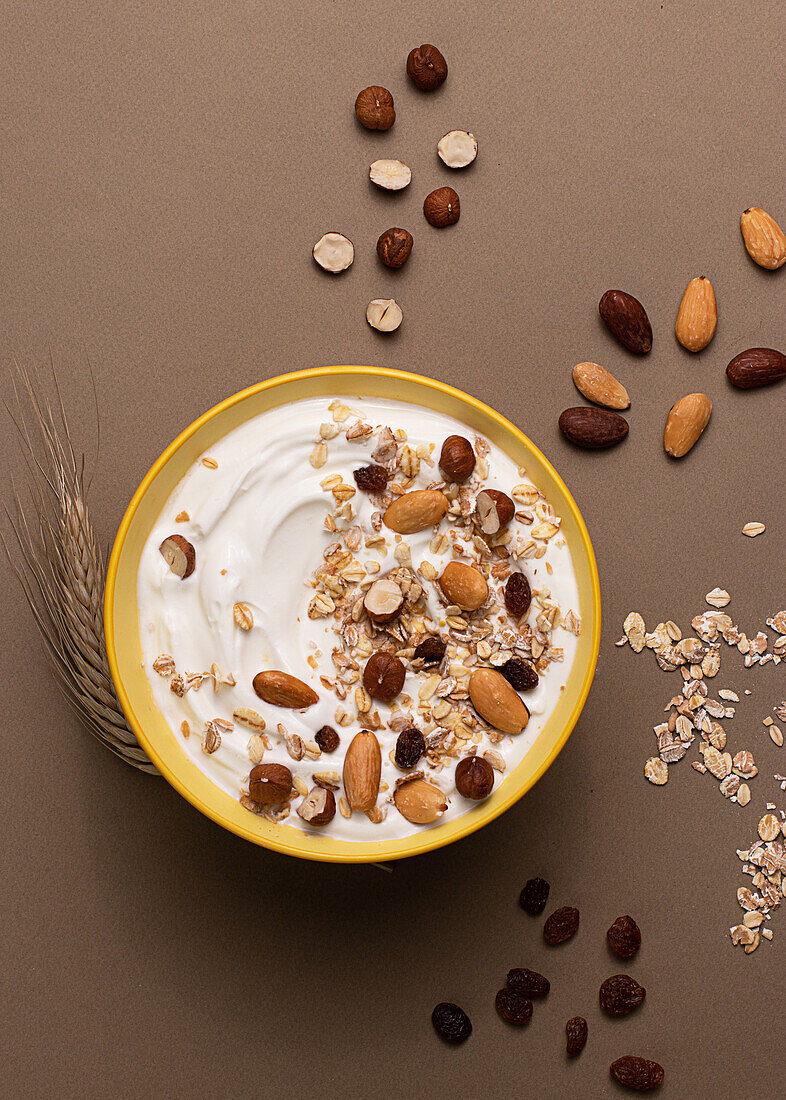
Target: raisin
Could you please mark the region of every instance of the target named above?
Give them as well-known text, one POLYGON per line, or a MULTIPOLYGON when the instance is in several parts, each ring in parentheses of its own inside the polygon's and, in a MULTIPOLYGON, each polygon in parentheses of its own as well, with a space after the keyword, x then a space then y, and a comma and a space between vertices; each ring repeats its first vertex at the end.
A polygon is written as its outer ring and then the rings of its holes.
POLYGON ((546 921, 543 930, 544 940, 551 945, 558 945, 572 938, 578 930, 579 924, 579 910, 573 907, 567 906, 554 911, 546 921))
POLYGON ((533 689, 538 685, 539 677, 534 667, 530 662, 520 658, 510 658, 498 669, 516 691, 525 691, 533 689))
POLYGON ((504 600, 506 609, 513 618, 519 619, 526 614, 529 609, 531 601, 531 591, 529 583, 525 575, 519 572, 514 572, 509 577, 504 588, 504 600))
POLYGON ((588 1033, 588 1027, 586 1019, 580 1016, 575 1016, 566 1022, 566 1052, 569 1057, 576 1057, 581 1053, 587 1041, 588 1033))
POLYGON ((522 996, 534 998, 544 997, 550 992, 550 981, 544 976, 526 968, 514 968, 509 971, 507 977, 507 985, 522 996))
POLYGON ((610 1016, 626 1016, 642 1004, 646 995, 646 990, 630 976, 623 974, 617 974, 608 978, 601 984, 599 994, 600 1007, 610 1016))
POLYGON ((508 1023, 521 1027, 527 1026, 532 1018, 533 1008, 532 1002, 528 999, 509 987, 504 987, 497 992, 495 1000, 495 1008, 500 1017, 508 1023))
POLYGON ((610 1067, 610 1074, 621 1086, 638 1091, 647 1091, 657 1088, 662 1084, 664 1077, 664 1069, 659 1063, 636 1056, 626 1055, 613 1062, 610 1067))
POLYGON ((337 733, 333 727, 325 725, 316 733, 315 738, 317 744, 324 753, 332 753, 339 747, 340 739, 337 733))
POLYGON ((619 958, 626 959, 633 957, 638 951, 641 945, 641 935, 640 930, 634 919, 628 915, 617 917, 607 932, 607 940, 612 950, 619 958))
POLYGON ((357 487, 363 491, 371 493, 379 493, 384 491, 387 485, 388 477, 387 471, 384 467, 372 464, 353 471, 353 476, 356 483, 357 487))
POLYGON ((472 1032, 472 1024, 465 1012, 456 1004, 448 1002, 442 1002, 435 1007, 432 1013, 432 1024, 438 1035, 446 1041, 455 1044, 460 1044, 467 1040, 472 1032))
POLYGON ((442 639, 435 637, 429 637, 417 645, 414 652, 414 659, 418 659, 423 661, 425 665, 436 664, 441 662, 445 654, 446 648, 446 644, 442 639))
POLYGON ((398 737, 395 750, 395 764, 403 770, 411 769, 418 763, 426 748, 424 735, 413 726, 402 731, 398 737))
POLYGON ((538 876, 527 881, 520 894, 519 903, 522 909, 532 916, 540 915, 545 908, 548 899, 550 888, 550 884, 538 876))

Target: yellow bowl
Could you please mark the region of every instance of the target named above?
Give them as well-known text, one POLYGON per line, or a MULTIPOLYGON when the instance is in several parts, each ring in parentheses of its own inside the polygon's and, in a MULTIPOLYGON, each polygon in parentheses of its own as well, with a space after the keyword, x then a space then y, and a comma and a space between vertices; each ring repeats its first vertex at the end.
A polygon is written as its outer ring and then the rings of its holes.
POLYGON ((438 848, 468 835, 499 816, 533 786, 551 764, 567 740, 581 712, 595 672, 600 640, 600 586, 594 554, 584 520, 564 483, 546 458, 518 428, 481 402, 446 384, 396 370, 358 366, 335 366, 300 371, 257 384, 219 403, 182 432, 154 464, 137 490, 121 522, 109 562, 105 598, 105 625, 108 659, 119 701, 138 740, 170 784, 197 808, 220 825, 257 844, 300 858, 346 863, 394 860, 438 848), (137 577, 142 549, 166 500, 198 457, 240 424, 272 408, 306 397, 341 394, 382 397, 424 406, 457 419, 489 438, 523 467, 562 517, 562 529, 570 549, 579 592, 582 628, 572 669, 558 704, 524 759, 497 787, 491 797, 458 818, 403 838, 376 842, 351 842, 306 834, 252 814, 210 780, 189 760, 157 707, 143 664, 138 622, 137 577))

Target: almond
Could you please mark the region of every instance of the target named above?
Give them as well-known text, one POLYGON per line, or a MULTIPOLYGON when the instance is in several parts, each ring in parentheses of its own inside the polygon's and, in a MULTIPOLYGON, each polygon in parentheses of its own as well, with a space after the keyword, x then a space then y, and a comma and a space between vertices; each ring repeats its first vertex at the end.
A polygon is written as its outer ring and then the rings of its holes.
POLYGON ((756 207, 746 209, 741 216, 740 226, 746 248, 750 256, 758 265, 771 270, 780 268, 786 261, 786 235, 779 225, 766 211, 756 207))
POLYGON ((386 526, 397 533, 408 534, 419 532, 439 522, 448 510, 448 500, 440 490, 417 490, 405 494, 392 502, 384 513, 383 521, 386 526))
POLYGON ((159 548, 160 552, 169 566, 170 571, 180 578, 185 579, 194 572, 195 564, 195 548, 189 541, 179 534, 175 534, 170 536, 162 542, 159 548))
POLYGON ((294 709, 308 708, 318 702, 318 696, 309 685, 289 674, 279 670, 268 670, 258 673, 253 680, 253 688, 256 694, 266 702, 277 706, 294 709))
POLYGON ((488 587, 485 577, 478 569, 458 561, 450 561, 439 579, 439 585, 448 601, 466 611, 474 611, 484 603, 488 596, 488 587))
POLYGON ((760 387, 774 383, 786 377, 786 356, 773 348, 751 348, 734 357, 729 363, 726 369, 727 378, 735 386, 743 389, 760 387))
POLYGON ((591 362, 582 362, 573 367, 573 380, 576 386, 585 398, 597 404, 612 409, 622 410, 630 407, 630 400, 627 390, 610 372, 598 364, 591 362))
POLYGON ((373 732, 363 729, 354 737, 346 752, 343 770, 343 782, 347 800, 351 809, 366 812, 374 807, 378 795, 381 772, 381 751, 379 743, 373 732))
POLYGON ((618 444, 627 436, 629 429, 627 421, 616 413, 603 409, 580 406, 564 410, 559 419, 559 427, 567 439, 575 445, 588 449, 600 449, 618 444))
POLYGON ((682 346, 694 353, 703 350, 713 338, 717 323, 717 310, 714 290, 710 281, 704 276, 699 276, 688 283, 682 298, 675 325, 675 336, 682 346))
POLYGON ((693 393, 682 398, 674 404, 668 415, 664 432, 664 448, 669 455, 676 458, 684 457, 696 443, 707 425, 711 416, 712 406, 710 399, 704 393, 693 393))
POLYGON ((434 784, 421 779, 412 779, 401 784, 396 790, 393 797, 394 803, 399 811, 409 822, 417 824, 427 824, 432 822, 444 813, 448 806, 448 801, 444 792, 434 784))
POLYGON ((526 726, 529 720, 529 712, 517 693, 499 672, 491 668, 480 668, 473 671, 469 680, 469 695, 474 708, 483 719, 500 732, 512 734, 521 732, 526 726))
POLYGON ((599 313, 605 324, 620 342, 632 353, 642 355, 648 353, 652 347, 652 329, 644 307, 636 298, 625 292, 617 290, 608 290, 602 297, 599 303, 599 313))

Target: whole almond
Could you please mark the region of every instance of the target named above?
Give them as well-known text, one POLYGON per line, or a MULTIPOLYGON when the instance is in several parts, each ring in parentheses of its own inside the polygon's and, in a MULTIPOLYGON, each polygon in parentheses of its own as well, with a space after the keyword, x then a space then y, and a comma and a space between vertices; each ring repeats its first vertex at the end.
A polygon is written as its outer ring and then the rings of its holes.
POLYGON ((708 424, 711 415, 712 405, 710 400, 704 393, 692 393, 682 398, 673 405, 668 415, 664 431, 664 448, 669 455, 675 458, 682 458, 691 450, 708 424))
POLYGON ((740 226, 746 248, 750 256, 758 265, 771 270, 780 268, 786 261, 786 235, 779 225, 766 211, 755 207, 746 209, 741 216, 740 226))
POLYGON ((636 298, 625 292, 617 290, 610 290, 605 292, 599 303, 599 312, 603 321, 619 341, 632 353, 642 355, 648 353, 652 347, 652 329, 644 307, 636 298))
POLYGON ((318 702, 318 696, 309 685, 289 674, 279 670, 268 670, 258 673, 253 680, 253 687, 256 694, 266 702, 277 706, 295 709, 307 708, 318 702))
POLYGON ((729 363, 726 369, 727 378, 735 386, 742 389, 753 388, 769 385, 786 377, 786 356, 776 349, 768 348, 750 348, 734 357, 729 363))
POLYGON ((347 800, 351 809, 364 812, 370 810, 374 807, 378 795, 381 772, 381 751, 379 743, 373 732, 366 730, 361 730, 350 743, 345 756, 343 771, 343 782, 347 800))
POLYGON ((616 413, 605 409, 580 406, 564 410, 559 419, 560 430, 570 442, 586 449, 600 449, 618 444, 627 436, 629 429, 627 421, 616 413))
POLYGON ((398 533, 409 534, 421 531, 439 522, 448 510, 448 500, 440 490, 417 490, 405 494, 393 501, 384 513, 383 522, 389 528, 398 533))
POLYGON ((501 673, 491 668, 478 668, 473 671, 469 680, 469 694, 473 706, 480 716, 498 731, 510 734, 519 733, 525 728, 529 720, 529 711, 516 692, 501 673))
POLYGON ((394 803, 399 811, 409 822, 417 824, 428 824, 437 819, 448 808, 448 801, 444 792, 434 784, 421 779, 412 779, 400 785, 395 791, 393 798, 394 803))
POLYGON ((439 580, 439 585, 448 601, 466 611, 474 611, 484 603, 488 596, 488 585, 484 576, 478 569, 458 561, 451 561, 446 566, 439 580))
POLYGON ((627 390, 610 372, 598 364, 591 362, 582 362, 573 367, 573 382, 585 398, 597 404, 611 409, 622 410, 630 407, 630 400, 627 390))
POLYGON ((717 324, 717 308, 714 290, 710 281, 704 276, 699 276, 688 283, 682 298, 675 325, 675 336, 682 346, 694 353, 703 350, 713 338, 717 324))

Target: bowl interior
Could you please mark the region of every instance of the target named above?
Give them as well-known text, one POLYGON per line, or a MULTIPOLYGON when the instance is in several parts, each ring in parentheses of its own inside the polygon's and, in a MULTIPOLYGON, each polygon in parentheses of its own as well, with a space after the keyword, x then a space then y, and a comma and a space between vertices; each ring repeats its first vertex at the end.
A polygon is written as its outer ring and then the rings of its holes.
POLYGON ((556 471, 525 435, 486 405, 446 385, 403 372, 371 367, 325 367, 279 376, 234 395, 204 414, 175 440, 149 471, 133 498, 119 528, 108 569, 105 605, 105 618, 108 658, 119 700, 138 739, 167 780, 196 807, 219 824, 255 843, 302 858, 346 862, 382 861, 417 854, 457 840, 497 817, 535 783, 560 751, 581 712, 594 675, 600 639, 600 592, 596 563, 587 531, 576 505, 556 471), (382 397, 422 405, 455 418, 484 435, 514 459, 545 494, 561 516, 578 586, 582 626, 573 667, 557 706, 523 761, 498 784, 491 797, 459 818, 401 839, 359 843, 309 835, 251 814, 198 770, 186 755, 156 705, 143 664, 138 622, 137 577, 141 554, 148 535, 171 492, 202 453, 243 422, 270 409, 306 397, 341 394, 382 397))

